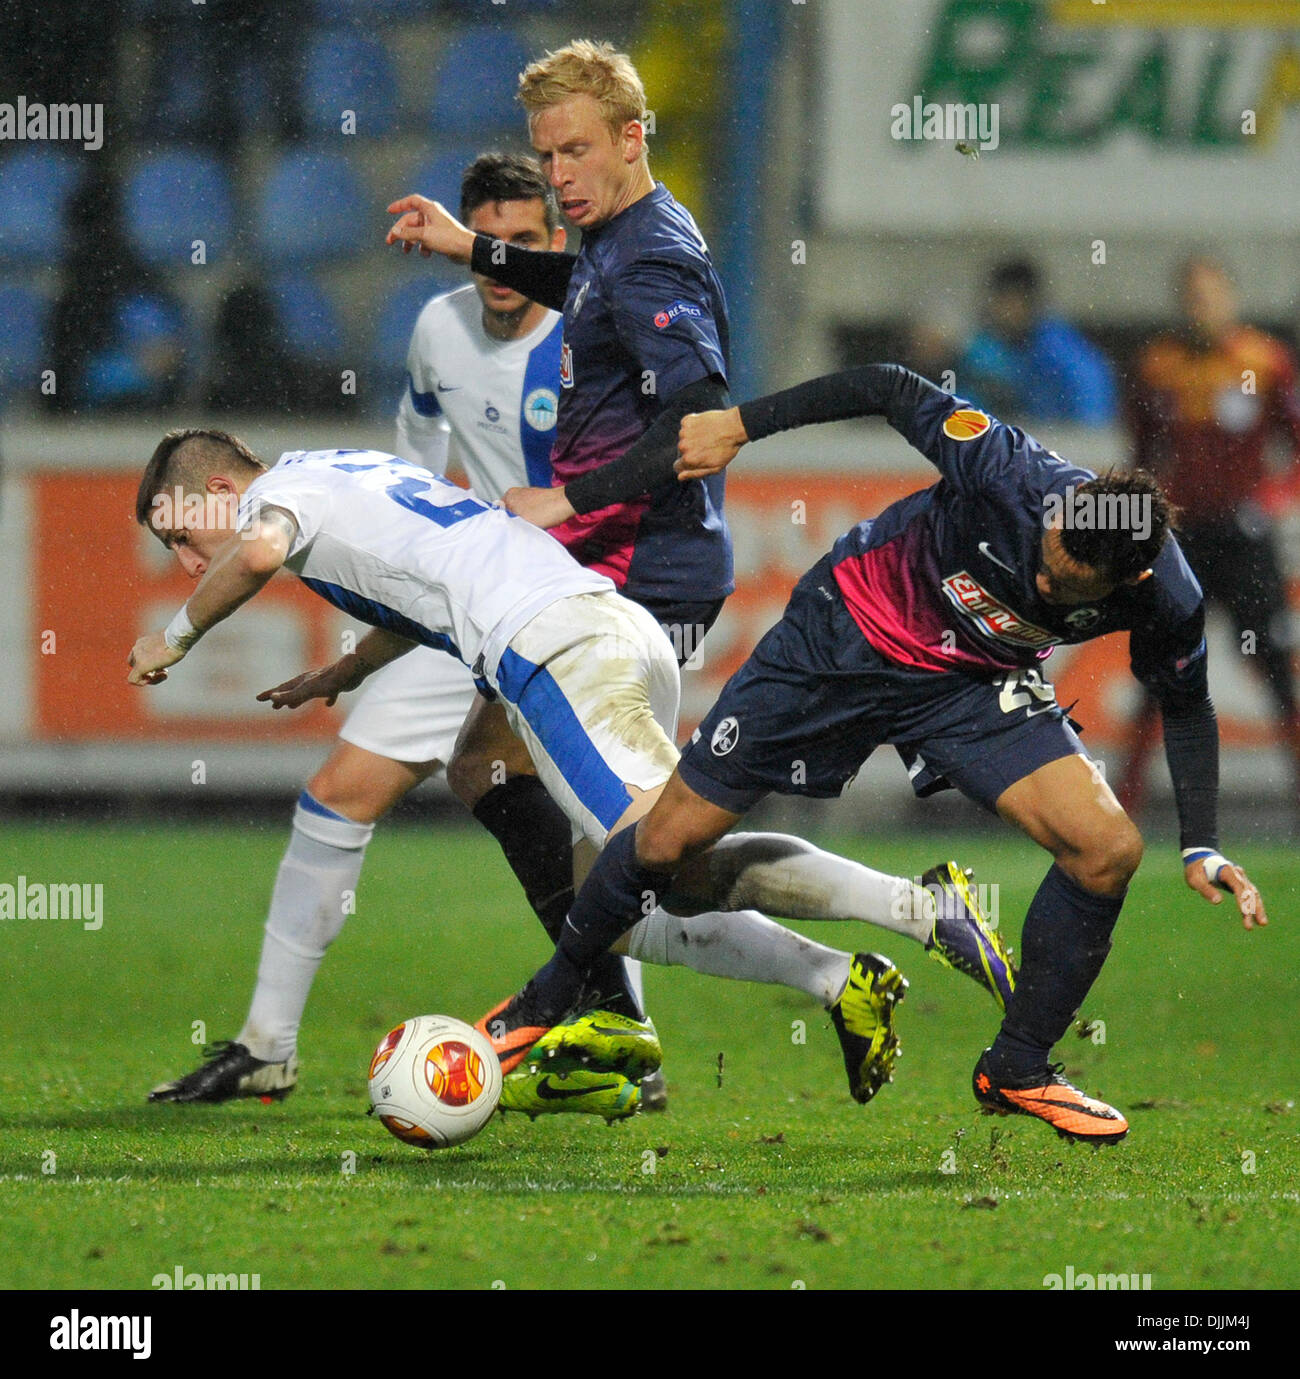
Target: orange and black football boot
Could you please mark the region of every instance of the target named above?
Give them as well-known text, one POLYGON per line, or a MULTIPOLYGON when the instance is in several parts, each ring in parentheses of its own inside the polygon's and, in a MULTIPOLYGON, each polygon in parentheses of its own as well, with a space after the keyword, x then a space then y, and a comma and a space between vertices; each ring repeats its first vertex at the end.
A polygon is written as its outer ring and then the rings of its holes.
POLYGON ((530 1010, 527 986, 524 991, 506 998, 475 1022, 474 1027, 487 1037, 498 1057, 503 1074, 509 1074, 522 1063, 533 1046, 552 1028, 553 1021, 540 1022, 540 1017, 530 1010))
POLYGON ((1065 1140, 1101 1144, 1116 1144, 1128 1134, 1128 1123, 1119 1111, 1103 1102, 1086 1096, 1062 1076, 1063 1064, 1045 1065, 1041 1073, 1027 1077, 997 1078, 990 1068, 989 1050, 985 1050, 974 1070, 973 1091, 976 1099, 987 1114, 1025 1114, 1044 1120, 1065 1140))

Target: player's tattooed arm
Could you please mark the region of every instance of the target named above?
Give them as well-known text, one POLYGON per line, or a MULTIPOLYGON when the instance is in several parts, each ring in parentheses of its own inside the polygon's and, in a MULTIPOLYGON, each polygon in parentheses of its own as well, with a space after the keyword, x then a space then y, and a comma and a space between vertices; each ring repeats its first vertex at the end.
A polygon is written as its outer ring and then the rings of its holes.
POLYGON ((328 706, 332 706, 340 694, 356 689, 370 674, 413 649, 416 643, 395 633, 375 627, 361 640, 355 652, 346 654, 330 665, 301 675, 256 695, 258 702, 269 702, 274 709, 297 707, 315 698, 323 698, 328 706))
POLYGON ((294 516, 283 509, 265 506, 257 510, 250 523, 229 538, 214 555, 196 590, 166 630, 149 633, 137 640, 129 657, 129 684, 152 685, 166 679, 166 669, 179 661, 202 635, 256 594, 284 564, 298 531, 294 516))

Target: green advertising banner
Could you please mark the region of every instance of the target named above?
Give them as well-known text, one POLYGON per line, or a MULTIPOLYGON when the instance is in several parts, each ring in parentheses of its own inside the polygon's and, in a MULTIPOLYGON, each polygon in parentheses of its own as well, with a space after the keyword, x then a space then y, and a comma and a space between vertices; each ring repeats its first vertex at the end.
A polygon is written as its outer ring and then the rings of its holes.
POLYGON ((1269 231, 1293 230, 1300 210, 1300 2, 1296 0, 871 0, 822 0, 823 150, 820 204, 828 229, 1016 229, 1090 228, 1213 231, 1239 225, 1243 201, 1251 204, 1251 227, 1269 231))

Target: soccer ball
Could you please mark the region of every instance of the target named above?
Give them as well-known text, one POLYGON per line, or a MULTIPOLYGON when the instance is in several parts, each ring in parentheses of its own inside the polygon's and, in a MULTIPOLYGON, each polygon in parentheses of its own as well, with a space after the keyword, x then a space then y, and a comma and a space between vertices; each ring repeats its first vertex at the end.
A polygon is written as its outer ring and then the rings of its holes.
POLYGON ((411 1018, 389 1032, 377 1047, 369 1065, 369 1094, 372 1110, 393 1135, 407 1143, 431 1150, 465 1143, 484 1127, 496 1108, 503 1088, 499 1061, 487 1037, 464 1022, 439 1014, 411 1018))

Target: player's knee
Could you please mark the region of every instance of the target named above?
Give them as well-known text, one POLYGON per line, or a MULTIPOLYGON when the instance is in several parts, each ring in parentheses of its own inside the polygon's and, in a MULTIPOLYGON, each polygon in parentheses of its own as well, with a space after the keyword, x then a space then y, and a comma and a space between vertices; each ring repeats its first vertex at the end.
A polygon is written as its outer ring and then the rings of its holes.
POLYGON ((1144 846, 1140 831, 1126 816, 1112 826, 1079 860, 1076 870, 1076 880, 1087 890, 1100 895, 1117 895, 1122 893, 1137 870, 1143 856, 1144 846))
POLYGON ((352 818, 356 802, 355 783, 347 771, 340 769, 332 759, 326 761, 310 779, 307 783, 306 790, 317 803, 348 818, 352 818))
POLYGON ((494 779, 493 764, 483 753, 471 750, 466 752, 456 752, 446 766, 446 775, 449 787, 459 800, 468 808, 472 809, 495 784, 503 783, 506 777, 503 770, 498 770, 494 779))

